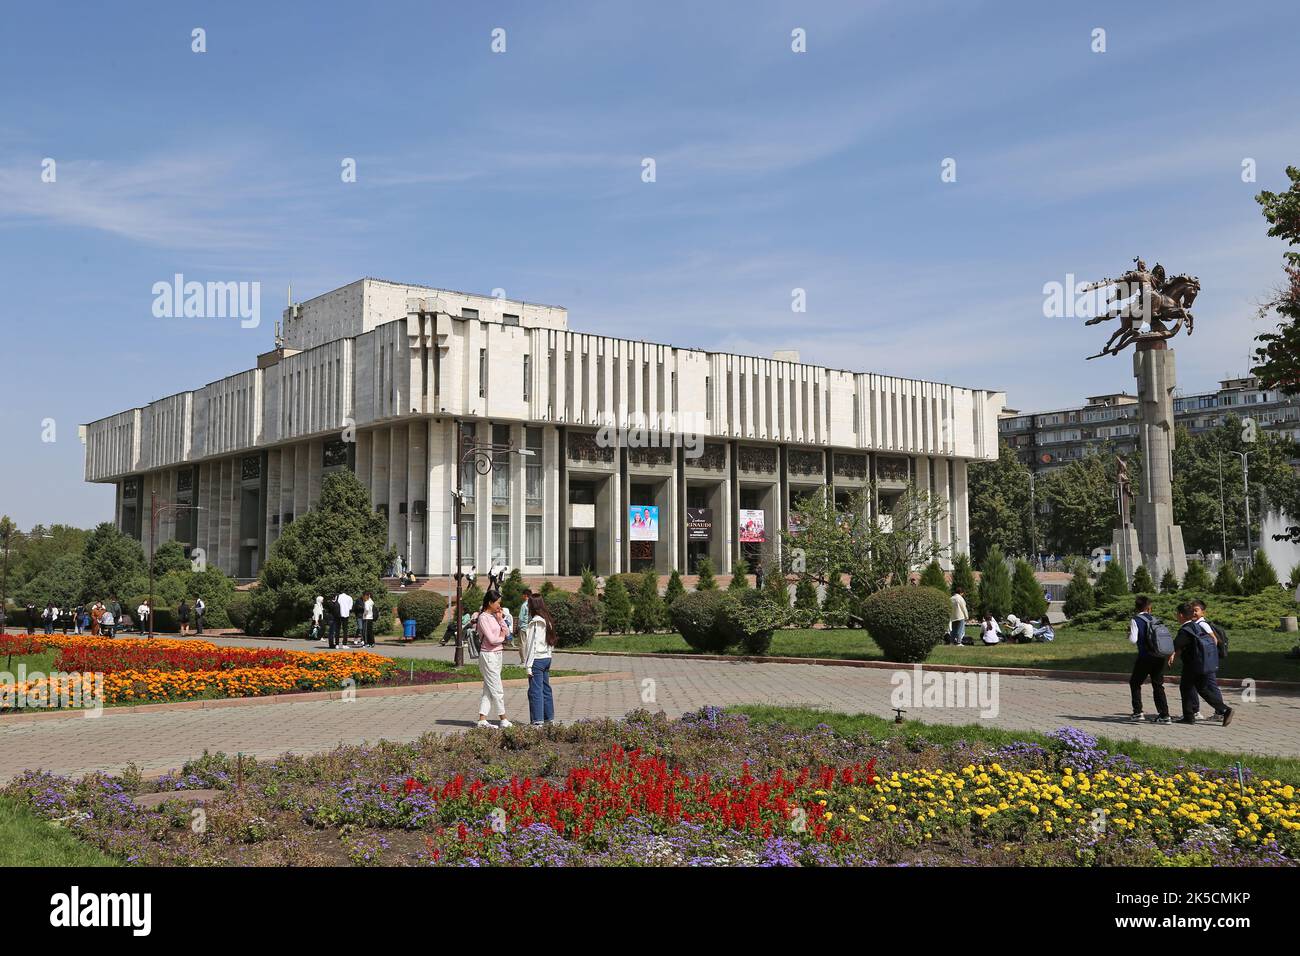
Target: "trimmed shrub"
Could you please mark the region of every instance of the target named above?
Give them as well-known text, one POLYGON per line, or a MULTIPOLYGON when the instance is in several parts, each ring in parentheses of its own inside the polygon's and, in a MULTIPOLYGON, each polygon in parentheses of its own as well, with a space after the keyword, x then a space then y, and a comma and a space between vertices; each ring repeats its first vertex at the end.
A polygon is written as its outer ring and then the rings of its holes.
MULTIPOLYGON (((1153 594, 1153 612, 1167 622, 1176 622, 1175 608, 1181 602, 1195 598, 1208 599, 1207 617, 1234 633, 1234 654, 1238 649, 1238 644, 1245 648, 1250 638, 1237 636, 1235 632, 1243 630, 1275 631, 1280 617, 1295 613, 1296 605, 1291 594, 1279 587, 1257 595, 1245 596, 1219 595, 1182 591, 1171 594, 1153 594)), ((1071 627, 1086 627, 1101 630, 1127 630, 1133 611, 1132 597, 1116 601, 1080 615, 1071 621, 1071 627)))
POLYGON ((595 573, 588 567, 583 567, 582 572, 579 593, 593 597, 597 597, 598 591, 595 573))
POLYGON ((918 663, 924 661, 935 646, 942 641, 949 625, 950 603, 948 596, 936 589, 900 586, 883 589, 869 596, 862 604, 862 615, 866 629, 883 651, 887 660, 902 663, 918 663))
POLYGON ((775 606, 789 610, 791 602, 789 583, 780 566, 775 562, 766 568, 763 589, 775 606))
POLYGON ((1259 594, 1271 588, 1277 588, 1279 584, 1276 572, 1264 551, 1260 549, 1255 552, 1253 563, 1242 578, 1242 586, 1245 594, 1259 594))
POLYGON ((1182 585, 1182 590, 1196 592, 1209 592, 1213 586, 1206 567, 1201 561, 1193 559, 1189 561, 1182 585))
POLYGON ((1102 604, 1121 599, 1130 594, 1127 578, 1118 560, 1113 559, 1108 562, 1097 580, 1095 594, 1097 603, 1102 604))
POLYGON ((699 560, 697 567, 698 580, 696 590, 699 591, 716 590, 717 586, 713 565, 711 559, 704 557, 699 560))
POLYGON ((435 591, 415 590, 401 594, 397 603, 398 612, 403 622, 413 619, 416 625, 416 638, 427 638, 435 634, 441 624, 447 611, 448 601, 443 595, 435 591))
POLYGON ((556 586, 548 579, 544 580, 539 589, 540 596, 549 601, 550 598, 557 590, 556 586))
POLYGON ((603 626, 608 633, 625 633, 630 625, 632 616, 632 604, 625 586, 620 576, 612 576, 607 582, 604 595, 603 608, 603 626))
POLYGON ((724 596, 723 591, 713 590, 691 592, 678 599, 669 609, 672 626, 692 648, 698 651, 712 653, 723 653, 726 649, 731 635, 720 630, 717 625, 717 618, 721 612, 724 596))
POLYGON ((471 614, 477 612, 481 609, 484 597, 484 591, 478 587, 477 583, 473 583, 467 588, 463 588, 461 601, 463 613, 467 613, 471 614))
MULTIPOLYGON (((241 630, 245 628, 254 596, 252 591, 237 591, 226 603, 225 610, 231 626, 241 630)), ((130 612, 134 617, 134 608, 130 612)))
POLYGON ((1160 589, 1161 593, 1170 594, 1179 590, 1179 583, 1172 570, 1167 570, 1163 576, 1160 585, 1160 589))
POLYGON ((561 591, 557 589, 544 599, 554 622, 557 640, 556 647, 572 647, 590 644, 594 638, 601 621, 601 611, 598 601, 588 595, 561 591))
POLYGON ((743 561, 737 560, 733 566, 732 571, 732 578, 728 586, 728 590, 735 591, 744 590, 749 588, 748 575, 749 570, 747 564, 743 561))
POLYGON ((948 588, 948 582, 943 570, 936 558, 928 564, 920 575, 919 584, 947 592, 948 588))
POLYGON ((776 604, 766 590, 746 589, 742 591, 724 593, 715 621, 715 628, 718 632, 718 639, 726 648, 739 644, 747 655, 760 656, 767 654, 775 629, 784 625, 789 616, 789 607, 776 604))
POLYGON ((796 621, 799 626, 806 627, 812 627, 818 620, 821 610, 818 597, 817 586, 810 577, 802 577, 796 585, 794 605, 796 621))
POLYGON ((518 610, 523 600, 524 581, 520 569, 516 567, 510 571, 501 586, 502 604, 514 613, 518 610))
POLYGON ((1134 574, 1131 585, 1131 591, 1135 594, 1150 594, 1156 591, 1155 583, 1147 569, 1143 565, 1139 565, 1134 574))

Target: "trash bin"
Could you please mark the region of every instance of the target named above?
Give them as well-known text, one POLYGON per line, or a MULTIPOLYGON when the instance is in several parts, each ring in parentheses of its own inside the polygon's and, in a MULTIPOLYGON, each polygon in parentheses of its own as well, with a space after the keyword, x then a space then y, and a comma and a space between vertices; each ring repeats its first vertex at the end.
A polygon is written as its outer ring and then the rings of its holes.
POLYGON ((408 619, 403 622, 403 630, 404 638, 408 640, 414 640, 416 637, 416 621, 413 619, 408 619))
POLYGON ((1297 616, 1286 616, 1281 618, 1280 630, 1284 632, 1297 632, 1299 629, 1297 616))

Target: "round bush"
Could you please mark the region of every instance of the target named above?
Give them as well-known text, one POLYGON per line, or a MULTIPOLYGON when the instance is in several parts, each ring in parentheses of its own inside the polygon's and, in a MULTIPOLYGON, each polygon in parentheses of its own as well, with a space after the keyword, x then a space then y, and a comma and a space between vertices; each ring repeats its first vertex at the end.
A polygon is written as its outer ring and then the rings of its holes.
POLYGON ((733 640, 733 633, 724 630, 718 626, 718 619, 722 608, 724 592, 715 590, 689 592, 678 599, 669 607, 669 614, 673 628, 678 631, 690 646, 697 651, 711 653, 723 653, 733 640))
POLYGON ((427 638, 435 634, 442 622, 446 613, 448 602, 444 596, 436 591, 418 590, 401 593, 397 603, 398 612, 403 622, 414 619, 416 626, 416 638, 427 638))
POLYGON ((950 601, 944 593, 932 588, 900 586, 884 589, 869 596, 861 605, 864 626, 883 651, 887 660, 902 663, 917 663, 925 660, 934 646, 941 642, 949 626, 950 601))
POLYGON ((596 599, 584 594, 556 590, 544 599, 555 625, 557 641, 555 646, 568 647, 590 644, 594 638, 601 621, 600 605, 596 599))
MULTIPOLYGON (((755 589, 733 592, 719 592, 724 595, 714 624, 726 646, 739 644, 747 655, 762 656, 769 652, 775 628, 772 612, 778 607, 766 593, 755 589)), ((788 608, 783 611, 787 618, 790 613, 788 608)))
POLYGON ((244 590, 235 592, 227 601, 225 607, 225 613, 232 627, 243 630, 247 622, 248 615, 253 599, 253 595, 251 591, 244 590))

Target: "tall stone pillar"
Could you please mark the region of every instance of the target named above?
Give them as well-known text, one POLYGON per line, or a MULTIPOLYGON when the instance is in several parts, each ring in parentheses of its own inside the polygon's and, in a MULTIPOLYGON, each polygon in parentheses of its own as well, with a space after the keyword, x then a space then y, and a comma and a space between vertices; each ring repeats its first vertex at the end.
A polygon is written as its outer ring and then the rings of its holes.
MULTIPOLYGON (((1172 394, 1175 386, 1175 359, 1164 339, 1146 339, 1138 341, 1134 357, 1134 372, 1138 387, 1140 436, 1143 453, 1141 491, 1137 496, 1134 528, 1141 562, 1156 582, 1170 569, 1180 580, 1186 575, 1186 555, 1181 528, 1174 523, 1172 492, 1172 460, 1175 438, 1172 394)), ((1119 529, 1112 555, 1127 564, 1125 571, 1130 578, 1136 569, 1130 535, 1119 529)))

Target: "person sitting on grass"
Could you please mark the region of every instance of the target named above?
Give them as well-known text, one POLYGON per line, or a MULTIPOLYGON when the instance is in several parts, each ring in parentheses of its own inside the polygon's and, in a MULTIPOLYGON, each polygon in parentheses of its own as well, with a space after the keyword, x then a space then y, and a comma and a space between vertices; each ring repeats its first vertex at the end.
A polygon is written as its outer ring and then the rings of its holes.
POLYGON ((1033 627, 1032 632, 1033 640, 1039 642, 1050 642, 1054 641, 1054 631, 1048 618, 1044 615, 1033 627))
POLYGON ((981 624, 981 640, 984 645, 990 646, 997 645, 1001 640, 1001 630, 994 615, 990 612, 985 612, 981 624))
POLYGON ((1034 638, 1034 628, 1030 622, 1022 622, 1016 615, 1008 615, 1007 619, 1009 627, 1009 639, 1014 643, 1031 643, 1034 638))

